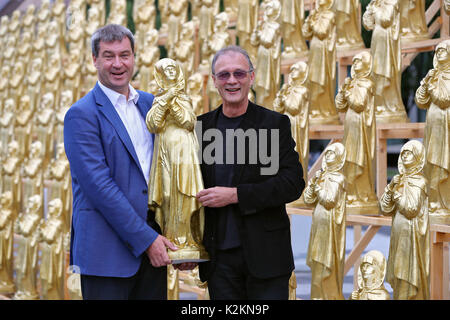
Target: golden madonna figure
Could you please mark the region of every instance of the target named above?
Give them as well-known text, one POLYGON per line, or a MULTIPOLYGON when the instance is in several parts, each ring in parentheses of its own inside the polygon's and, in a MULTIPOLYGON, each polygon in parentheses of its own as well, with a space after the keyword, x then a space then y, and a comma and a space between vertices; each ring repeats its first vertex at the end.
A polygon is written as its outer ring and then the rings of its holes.
POLYGON ((400 30, 402 38, 402 43, 424 40, 429 38, 426 20, 425 15, 425 4, 426 0, 399 0, 400 20, 400 30))
POLYGON ((450 40, 445 40, 436 47, 434 59, 434 68, 429 71, 416 92, 415 100, 419 108, 427 109, 425 131, 424 143, 426 151, 426 157, 425 174, 429 183, 429 200, 430 218, 433 223, 443 223, 450 224, 450 40))
POLYGON ((360 15, 360 7, 361 5, 360 0, 336 0, 333 7, 336 15, 337 50, 361 49, 365 47, 361 34, 360 15))
POLYGON ((163 235, 175 244, 180 249, 174 252, 169 250, 169 256, 172 261, 182 260, 199 261, 209 258, 202 244, 204 221, 204 211, 195 196, 204 187, 200 169, 198 155, 198 143, 194 129, 196 118, 190 98, 184 93, 185 82, 181 67, 173 59, 165 58, 155 64, 155 79, 161 90, 154 100, 153 105, 146 117, 146 123, 150 132, 156 133, 155 144, 150 175, 149 208, 155 211, 155 217, 162 230, 163 235))
POLYGON ((197 72, 190 76, 187 82, 187 90, 186 88, 187 93, 191 99, 194 112, 196 115, 200 115, 204 113, 203 106, 203 97, 202 93, 203 87, 203 77, 201 73, 197 72))
POLYGON ((336 35, 335 14, 331 9, 334 0, 318 0, 316 3, 316 9, 310 11, 310 15, 307 17, 303 26, 303 34, 307 40, 310 40, 310 46, 308 62, 310 70, 309 73, 311 105, 309 118, 310 124, 338 124, 340 123, 334 100, 336 81, 336 35))
POLYGON ((149 92, 149 84, 152 79, 153 81, 153 68, 155 63, 159 60, 160 56, 160 50, 157 43, 158 41, 158 31, 155 29, 151 29, 143 34, 143 43, 145 50, 141 50, 138 56, 137 62, 139 66, 139 74, 138 74, 140 89, 144 91, 149 92))
POLYGON ((392 222, 388 262, 386 279, 393 289, 393 299, 398 300, 422 300, 429 299, 430 293, 429 281, 430 259, 430 246, 427 181, 422 172, 425 164, 425 149, 421 142, 412 139, 402 147, 398 161, 398 169, 400 174, 395 175, 392 180, 386 187, 380 201, 380 205, 383 215, 393 216, 392 222))
POLYGON ((322 168, 309 182, 303 194, 305 203, 315 206, 312 217, 312 223, 306 262, 312 271, 311 288, 311 299, 343 300, 343 286, 345 253, 346 223, 345 178, 342 172, 346 156, 345 147, 340 143, 334 143, 325 149, 322 168))
POLYGON ((13 229, 15 218, 13 206, 13 199, 11 190, 2 193, 0 199, 0 294, 11 294, 15 292, 15 286, 13 276, 13 237, 14 239, 13 229))
POLYGON ((301 61, 291 65, 288 81, 278 92, 274 102, 274 110, 281 113, 288 115, 291 123, 291 132, 296 144, 295 149, 298 153, 303 170, 303 177, 306 184, 308 175, 309 145, 309 108, 310 104, 309 99, 309 92, 307 83, 308 73, 308 67, 306 63, 301 61))
MULTIPOLYGON (((4 155, 6 156, 8 148, 8 144, 11 140, 13 136, 14 130, 15 115, 14 108, 14 100, 10 98, 4 101, 3 111, 0 117, 0 143, 1 145, 0 150, 0 154, 4 155)), ((1 99, 0 102, 1 105, 1 99)))
MULTIPOLYGON (((44 194, 43 168, 42 149, 43 147, 41 141, 34 141, 30 147, 30 153, 25 159, 22 165, 22 169, 21 176, 22 174, 23 196, 23 201, 27 201, 28 198, 34 195, 40 195, 43 200, 44 194)), ((40 217, 43 217, 43 207, 41 207, 40 217)))
POLYGON ((251 37, 251 44, 258 47, 256 65, 256 74, 253 87, 256 93, 256 103, 270 109, 273 109, 273 102, 280 85, 281 53, 281 27, 278 21, 281 11, 281 3, 277 0, 271 0, 265 5, 263 21, 253 33, 251 37))
POLYGON ((56 198, 48 202, 48 218, 40 227, 40 244, 42 255, 41 253, 40 273, 42 298, 45 300, 64 300, 64 281, 65 271, 64 264, 65 256, 64 243, 65 229, 62 215, 63 205, 60 199, 56 198))
POLYGON ((401 93, 401 67, 402 63, 401 52, 400 27, 400 18, 397 0, 372 0, 367 7, 363 17, 363 25, 368 30, 373 30, 371 44, 371 52, 373 59, 373 66, 372 75, 375 86, 375 104, 376 120, 383 123, 402 122, 409 122, 403 103, 401 93))
MULTIPOLYGON (((194 63, 195 54, 193 54, 195 51, 195 43, 194 39, 195 33, 195 25, 193 21, 189 21, 182 24, 182 29, 180 34, 180 38, 173 50, 173 56, 176 61, 181 65, 183 73, 186 79, 193 73, 195 68, 194 63)), ((159 59, 159 55, 154 62, 155 64, 159 59)))
POLYGON ((350 300, 390 300, 390 296, 384 285, 384 281, 386 273, 386 259, 380 251, 376 250, 372 250, 365 254, 358 269, 358 289, 351 293, 350 300))
POLYGON ((259 13, 259 0, 240 0, 238 3, 237 17, 236 26, 236 32, 239 39, 239 45, 247 51, 252 61, 256 61, 257 47, 251 44, 250 39, 253 32, 257 27, 258 23, 259 13))
POLYGON ((343 145, 344 144, 346 151, 346 162, 344 168, 344 172, 347 182, 347 213, 354 214, 378 214, 378 200, 375 191, 375 162, 376 140, 376 124, 374 104, 374 86, 371 80, 372 58, 369 52, 363 52, 354 56, 351 71, 351 78, 346 78, 337 95, 335 101, 338 111, 345 112, 343 145))
POLYGON ((15 300, 36 300, 40 298, 37 289, 38 253, 39 227, 41 218, 40 213, 42 205, 41 195, 35 195, 28 198, 25 213, 21 213, 15 223, 15 231, 18 235, 18 239, 17 258, 15 263, 16 277, 16 284, 17 290, 13 298, 15 300))

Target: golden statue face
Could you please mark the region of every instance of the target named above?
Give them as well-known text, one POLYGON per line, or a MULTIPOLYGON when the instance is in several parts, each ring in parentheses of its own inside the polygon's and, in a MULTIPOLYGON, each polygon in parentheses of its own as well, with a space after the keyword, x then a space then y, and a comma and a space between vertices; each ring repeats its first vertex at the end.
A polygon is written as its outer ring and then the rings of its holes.
POLYGON ((436 52, 436 56, 439 62, 443 62, 448 61, 450 57, 449 53, 445 47, 439 47, 436 52))
POLYGON ((177 77, 177 70, 175 66, 173 65, 169 65, 164 68, 164 73, 167 79, 173 81, 175 81, 177 77))

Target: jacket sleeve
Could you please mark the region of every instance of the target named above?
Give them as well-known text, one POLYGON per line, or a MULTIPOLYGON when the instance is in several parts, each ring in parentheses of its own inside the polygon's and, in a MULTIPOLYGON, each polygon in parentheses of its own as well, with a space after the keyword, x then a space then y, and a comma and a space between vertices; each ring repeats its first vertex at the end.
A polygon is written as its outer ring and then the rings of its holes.
POLYGON ((279 124, 279 146, 278 151, 279 167, 277 172, 264 181, 257 183, 253 183, 241 184, 237 186, 238 199, 239 207, 244 215, 256 213, 266 208, 280 206, 293 201, 297 200, 300 196, 305 186, 303 178, 302 167, 299 161, 299 156, 295 149, 295 142, 292 137, 291 132, 290 121, 288 117, 283 115, 279 124))
POLYGON ((141 254, 151 245, 159 234, 147 225, 146 221, 140 217, 125 195, 111 176, 102 145, 98 120, 94 115, 90 115, 73 105, 66 114, 64 122, 64 136, 65 150, 69 161, 73 179, 78 183, 83 194, 111 226, 122 240, 130 246, 133 254, 137 257, 141 254))

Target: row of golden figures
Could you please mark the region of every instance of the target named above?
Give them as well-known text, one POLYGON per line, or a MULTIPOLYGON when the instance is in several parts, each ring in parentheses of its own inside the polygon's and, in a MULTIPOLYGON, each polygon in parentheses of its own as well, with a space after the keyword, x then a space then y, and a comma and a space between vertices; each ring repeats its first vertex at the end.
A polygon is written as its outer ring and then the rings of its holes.
MULTIPOLYGON (((388 262, 386 263, 381 253, 371 251, 362 259, 358 272, 358 289, 351 294, 351 299, 360 300, 382 300, 391 298, 384 286, 384 276, 393 289, 393 300, 424 300, 430 298, 430 241, 429 228, 430 224, 428 203, 429 197, 426 178, 424 172, 426 154, 424 145, 419 140, 411 140, 402 147, 398 161, 398 173, 386 187, 379 203, 381 214, 392 217, 388 262)), ((346 197, 349 184, 345 172, 347 149, 339 142, 326 147, 321 170, 309 181, 304 192, 304 201, 314 206, 312 217, 312 222, 306 262, 311 269, 311 299, 344 300, 343 289, 346 231, 346 216, 347 212, 346 197)))
MULTIPOLYGON (((224 1, 224 11, 219 12, 220 0, 194 1, 180 0, 172 2, 158 0, 158 9, 152 0, 142 0, 133 2, 133 21, 136 31, 136 46, 146 50, 137 50, 136 64, 137 68, 136 82, 143 91, 156 88, 151 70, 160 57, 161 38, 170 57, 182 64, 187 84, 192 75, 207 68, 213 54, 222 48, 237 41, 229 32, 230 21, 235 21, 235 33, 241 46, 245 48, 256 63, 257 74, 253 88, 256 94, 256 102, 271 108, 281 82, 280 67, 281 57, 286 59, 307 58, 311 68, 308 77, 311 89, 311 102, 310 119, 312 123, 340 123, 334 101, 336 74, 335 66, 336 50, 363 49, 360 18, 361 4, 356 0, 318 0, 306 19, 304 0, 268 0, 224 1), (156 31, 155 18, 158 11, 161 17, 162 27, 156 31), (199 58, 195 53, 196 43, 199 48, 199 58), (188 20, 189 7, 192 19, 188 20)), ((67 7, 62 0, 58 0, 51 4, 50 0, 43 0, 38 10, 31 4, 22 15, 16 10, 10 18, 3 16, 0 20, 0 39, 5 49, 0 54, 1 71, 0 96, 3 106, 8 97, 16 100, 23 94, 29 94, 32 105, 38 106, 41 96, 40 92, 53 92, 58 104, 60 90, 72 90, 73 99, 77 100, 92 87, 96 80, 96 70, 91 62, 90 39, 92 32, 105 23, 117 23, 126 24, 126 0, 111 1, 110 14, 106 18, 104 1, 71 1, 67 7)), ((375 102, 377 119, 386 122, 403 122, 408 120, 401 98, 400 87, 401 65, 401 41, 416 41, 429 37, 425 17, 425 1, 393 0, 372 0, 362 15, 363 28, 374 31, 370 48, 373 58, 373 75, 376 91, 375 102)), ((208 90, 210 104, 214 109, 221 102, 214 87, 210 83, 208 90)), ((195 82, 199 76, 194 76, 191 80, 195 82)))

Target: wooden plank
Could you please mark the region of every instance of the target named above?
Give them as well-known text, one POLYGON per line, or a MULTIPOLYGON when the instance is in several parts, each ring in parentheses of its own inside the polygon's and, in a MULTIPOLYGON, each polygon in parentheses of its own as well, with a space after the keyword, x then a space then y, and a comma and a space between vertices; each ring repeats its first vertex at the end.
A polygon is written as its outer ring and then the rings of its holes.
POLYGON ((311 125, 309 131, 309 139, 312 140, 324 140, 336 138, 341 139, 343 138, 344 130, 344 129, 343 125, 311 125))
MULTIPOLYGON (((431 251, 430 253, 431 257, 430 270, 430 294, 432 300, 441 300, 443 296, 443 285, 442 281, 443 269, 443 242, 433 243, 431 247, 431 251)), ((431 237, 434 238, 435 236, 435 232, 432 232, 431 237)))
MULTIPOLYGON (((370 225, 368 228, 360 240, 359 240, 350 253, 347 257, 345 262, 344 271, 344 275, 348 273, 348 272, 352 267, 363 252, 364 250, 376 234, 381 227, 381 226, 370 225)), ((356 270, 353 272, 357 272, 356 270)))
POLYGON ((416 138, 423 138, 424 134, 425 122, 416 122, 414 123, 394 123, 396 124, 388 123, 377 123, 377 136, 378 140, 385 139, 393 139, 416 138))

